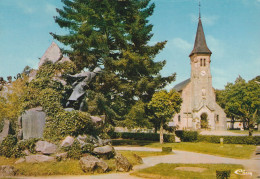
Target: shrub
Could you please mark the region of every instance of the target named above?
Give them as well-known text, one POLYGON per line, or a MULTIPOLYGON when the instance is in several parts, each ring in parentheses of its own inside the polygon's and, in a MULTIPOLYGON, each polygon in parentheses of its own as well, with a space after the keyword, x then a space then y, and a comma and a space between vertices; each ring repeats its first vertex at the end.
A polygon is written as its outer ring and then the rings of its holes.
POLYGON ((21 141, 19 141, 15 147, 13 151, 13 156, 17 158, 19 158, 23 156, 24 156, 23 151, 27 149, 27 151, 28 149, 30 153, 34 154, 36 153, 35 146, 36 142, 40 139, 34 138, 32 138, 27 140, 21 141))
POLYGON ((17 144, 17 139, 16 137, 12 135, 7 135, 9 136, 5 137, 0 146, 0 155, 10 158, 13 154, 14 149, 16 144, 17 144))
MULTIPOLYGON (((159 134, 155 133, 134 133, 124 132, 120 133, 114 132, 109 132, 109 136, 110 135, 112 139, 120 138, 125 139, 142 140, 155 141, 159 141, 159 134)), ((170 143, 175 142, 175 136, 171 134, 164 134, 164 142, 168 142, 170 143)))
POLYGON ((182 142, 196 142, 198 138, 198 132, 196 131, 191 131, 177 130, 179 131, 175 131, 176 136, 180 138, 182 142))
POLYGON ((162 152, 168 153, 172 152, 172 147, 162 147, 162 152))
POLYGON ((74 143, 70 146, 64 148, 65 150, 66 152, 67 150, 67 157, 69 158, 76 159, 80 159, 82 155, 82 150, 79 142, 78 141, 74 141, 74 143))
POLYGON ((242 144, 259 145, 260 143, 260 136, 228 136, 222 136, 204 135, 199 135, 198 137, 198 141, 201 142, 218 143, 220 143, 220 138, 223 138, 224 140, 224 144, 242 144))
POLYGON ((216 178, 219 179, 228 179, 230 176, 231 171, 229 170, 217 170, 216 173, 216 178))

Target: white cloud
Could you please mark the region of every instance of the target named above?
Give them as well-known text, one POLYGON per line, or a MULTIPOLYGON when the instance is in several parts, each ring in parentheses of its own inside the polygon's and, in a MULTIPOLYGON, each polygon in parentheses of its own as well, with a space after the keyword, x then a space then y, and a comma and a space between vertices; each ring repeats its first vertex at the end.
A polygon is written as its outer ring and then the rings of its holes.
POLYGON ((186 41, 181 38, 174 38, 173 40, 169 41, 168 45, 173 46, 183 51, 191 50, 193 45, 190 43, 186 41))

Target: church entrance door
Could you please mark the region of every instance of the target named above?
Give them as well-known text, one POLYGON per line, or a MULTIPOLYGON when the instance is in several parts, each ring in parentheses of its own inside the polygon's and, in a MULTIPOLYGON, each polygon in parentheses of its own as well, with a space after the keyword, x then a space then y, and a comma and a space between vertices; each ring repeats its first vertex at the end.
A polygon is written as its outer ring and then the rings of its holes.
POLYGON ((201 119, 200 124, 201 122, 201 128, 203 129, 207 129, 208 127, 208 115, 206 113, 202 113, 200 117, 201 119))

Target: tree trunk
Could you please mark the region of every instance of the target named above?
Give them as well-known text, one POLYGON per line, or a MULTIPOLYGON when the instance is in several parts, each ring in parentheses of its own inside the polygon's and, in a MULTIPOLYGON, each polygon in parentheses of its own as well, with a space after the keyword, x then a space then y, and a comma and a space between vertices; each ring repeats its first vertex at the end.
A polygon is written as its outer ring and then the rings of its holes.
POLYGON ((161 121, 160 128, 160 143, 163 144, 163 121, 161 121))

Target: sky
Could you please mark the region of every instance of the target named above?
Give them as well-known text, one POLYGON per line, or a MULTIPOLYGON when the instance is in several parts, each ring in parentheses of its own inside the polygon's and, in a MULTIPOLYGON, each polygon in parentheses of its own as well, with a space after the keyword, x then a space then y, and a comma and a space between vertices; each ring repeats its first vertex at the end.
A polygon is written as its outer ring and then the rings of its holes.
MULTIPOLYGON (((213 87, 217 89, 223 89, 228 82, 234 82, 239 75, 248 81, 260 74, 260 0, 200 0, 201 4, 201 17, 208 47, 212 51, 211 62, 211 68, 213 87)), ((54 21, 53 16, 58 15, 55 9, 64 7, 61 0, 0 0, 0 75, 6 79, 7 76, 14 76, 18 73, 22 72, 25 66, 29 66, 36 69, 38 67, 39 59, 44 53, 54 40, 48 32, 53 32, 59 34, 67 34, 66 29, 61 29, 54 21)), ((191 69, 189 55, 193 48, 197 28, 199 11, 198 4, 198 0, 152 0, 156 5, 154 13, 149 19, 150 23, 154 25, 152 33, 155 34, 149 43, 153 44, 157 42, 168 40, 167 45, 156 58, 157 61, 166 60, 166 64, 161 73, 164 77, 173 73, 177 73, 176 81, 167 86, 168 90, 180 82, 189 78, 191 69)))

